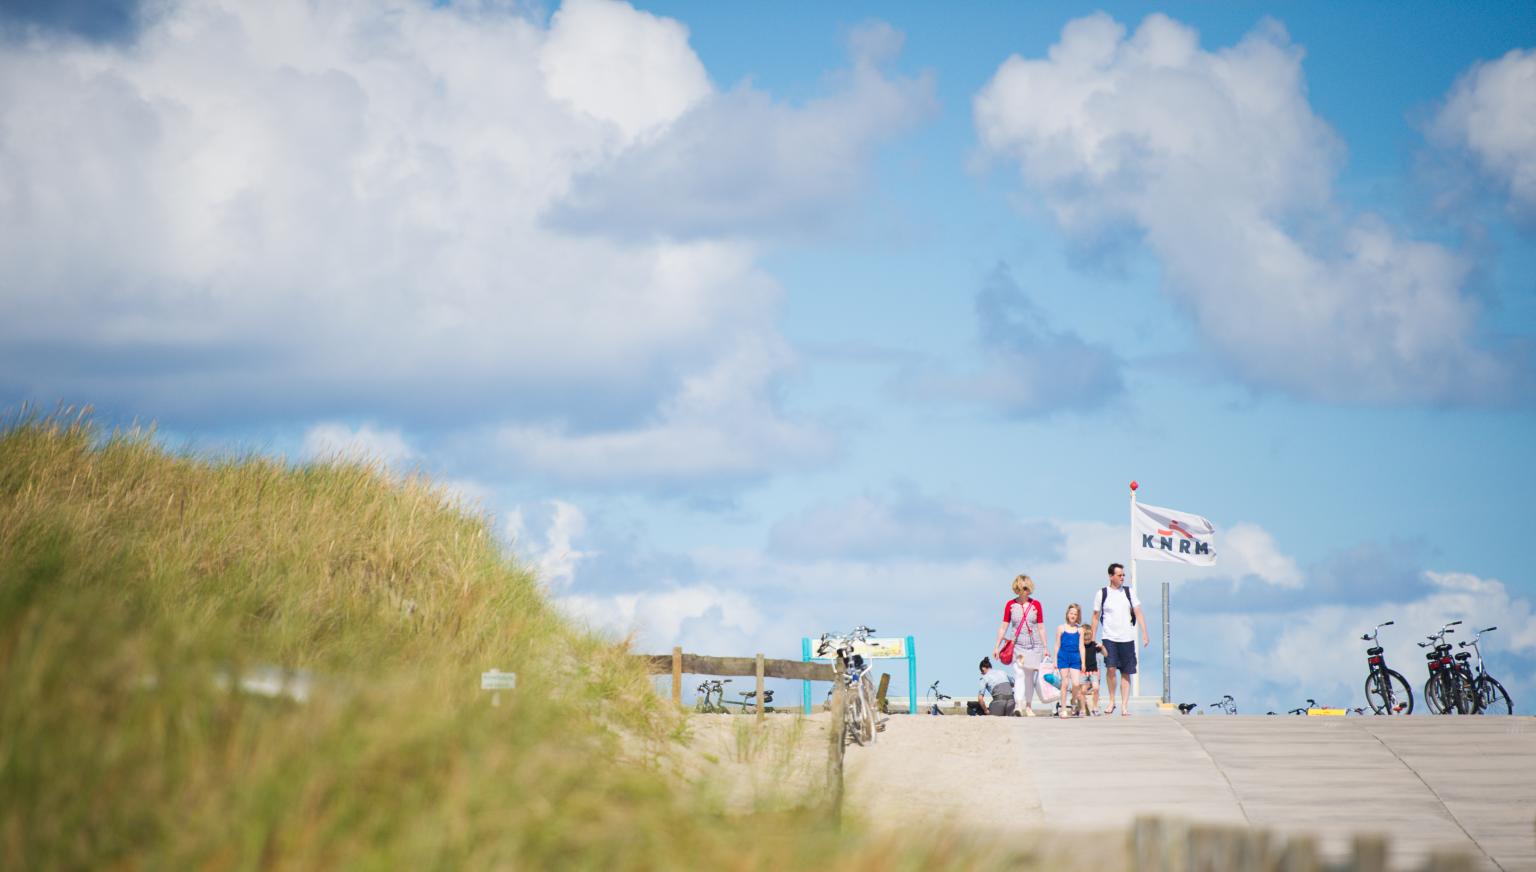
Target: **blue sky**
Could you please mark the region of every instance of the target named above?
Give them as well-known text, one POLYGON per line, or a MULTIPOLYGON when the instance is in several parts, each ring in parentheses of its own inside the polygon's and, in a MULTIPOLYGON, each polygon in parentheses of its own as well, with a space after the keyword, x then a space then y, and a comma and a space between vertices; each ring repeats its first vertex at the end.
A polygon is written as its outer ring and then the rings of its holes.
POLYGON ((1143 565, 1144 599, 1174 584, 1174 697, 1204 702, 1230 692, 1248 712, 1319 700, 1361 705, 1360 632, 1391 618, 1388 653, 1417 686, 1423 677, 1412 639, 1451 619, 1494 625, 1489 664, 1530 712, 1536 654, 1524 502, 1535 489, 1536 8, 1498 4, 979 5, 961 14, 925 3, 758 6, 679 4, 186 3, 11 4, 0 21, 0 405, 91 403, 104 421, 155 420, 168 444, 200 450, 262 450, 299 460, 345 454, 429 472, 483 511, 575 616, 635 637, 638 648, 795 656, 801 635, 864 623, 919 639, 921 681, 968 689, 1016 572, 1034 575, 1049 615, 1091 598, 1109 561, 1126 559, 1128 480, 1141 480, 1143 500, 1209 516, 1219 529, 1217 568, 1143 565))

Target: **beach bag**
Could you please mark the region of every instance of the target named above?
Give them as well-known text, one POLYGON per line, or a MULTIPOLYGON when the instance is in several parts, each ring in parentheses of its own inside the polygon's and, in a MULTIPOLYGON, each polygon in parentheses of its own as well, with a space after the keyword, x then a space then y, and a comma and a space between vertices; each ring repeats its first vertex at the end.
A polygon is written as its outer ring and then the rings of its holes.
POLYGON ((1049 703, 1054 702, 1060 698, 1060 692, 1058 688, 1048 680, 1045 672, 1037 673, 1037 689, 1043 702, 1049 703))
MULTIPOLYGON (((1015 650, 1018 634, 1023 631, 1027 623, 1027 606, 1026 613, 1020 622, 1018 630, 1012 638, 1004 639, 996 653, 998 661, 1004 665, 1011 665, 1015 658, 1015 650)), ((1009 612, 1005 609, 1005 621, 1009 612)), ((1037 617, 1041 614, 1037 610, 1037 617)))

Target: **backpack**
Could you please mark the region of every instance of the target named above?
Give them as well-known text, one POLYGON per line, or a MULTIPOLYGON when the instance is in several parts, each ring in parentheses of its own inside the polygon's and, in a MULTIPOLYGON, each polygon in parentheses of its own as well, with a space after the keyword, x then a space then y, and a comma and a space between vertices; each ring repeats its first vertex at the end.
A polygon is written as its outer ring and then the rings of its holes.
MULTIPOLYGON (((1137 622, 1134 605, 1131 596, 1130 586, 1126 585, 1121 588, 1125 595, 1130 611, 1130 618, 1132 626, 1136 626, 1137 622)), ((1100 606, 1098 610, 1101 616, 1104 614, 1104 608, 1107 598, 1108 586, 1101 588, 1100 606)))

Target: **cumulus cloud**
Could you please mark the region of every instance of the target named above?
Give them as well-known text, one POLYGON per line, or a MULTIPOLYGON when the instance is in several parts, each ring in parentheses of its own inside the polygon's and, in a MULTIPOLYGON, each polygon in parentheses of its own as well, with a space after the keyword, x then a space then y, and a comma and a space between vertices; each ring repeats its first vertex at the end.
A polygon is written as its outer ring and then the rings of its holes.
POLYGON ((745 480, 779 469, 815 464, 831 458, 834 448, 830 435, 817 427, 783 420, 775 408, 770 382, 789 354, 780 344, 746 343, 705 371, 687 378, 676 395, 663 402, 652 419, 627 429, 576 433, 560 425, 506 426, 493 436, 494 452, 511 468, 533 470, 570 482, 649 485, 672 485, 709 480, 745 480))
POLYGON ((505 532, 515 551, 533 567, 540 580, 551 590, 562 590, 570 588, 576 576, 578 564, 591 554, 575 548, 574 541, 586 532, 587 522, 585 513, 575 505, 559 500, 551 500, 549 504, 550 516, 545 527, 542 543, 536 544, 528 531, 524 510, 519 506, 509 512, 505 524, 505 532))
POLYGON ((1536 49, 1516 50, 1494 61, 1476 64, 1456 81, 1429 127, 1430 137, 1439 144, 1469 154, 1478 168, 1507 196, 1510 210, 1525 221, 1536 221, 1536 49))
POLYGON ((387 467, 397 468, 416 457, 416 453, 409 445, 399 430, 379 429, 369 425, 363 425, 354 429, 338 422, 313 425, 303 436, 302 451, 306 457, 316 460, 338 460, 368 463, 379 463, 387 467))
POLYGON ((1463 290, 1470 264, 1444 246, 1405 238, 1377 215, 1348 216, 1331 189, 1344 150, 1332 131, 1311 109, 1301 68, 1302 52, 1276 22, 1266 22, 1228 49, 1203 51, 1193 30, 1161 14, 1150 15, 1133 34, 1105 14, 1069 22, 1045 58, 1010 57, 974 99, 975 122, 985 151, 1016 163, 1028 185, 1069 237, 1088 246, 1131 236, 1141 240, 1160 258, 1167 292, 1189 311, 1207 342, 1250 384, 1336 403, 1457 404, 1501 402, 1525 387, 1525 376, 1481 344, 1478 301, 1463 290))
POLYGON ((574 178, 570 192, 552 208, 548 220, 557 227, 641 237, 691 238, 800 232, 824 222, 828 205, 854 192, 867 175, 865 169, 876 143, 914 124, 934 108, 932 77, 899 78, 881 68, 899 52, 902 36, 887 25, 873 23, 855 31, 850 40, 852 67, 834 78, 835 91, 798 107, 783 103, 748 84, 703 98, 665 131, 604 165, 574 178))
POLYGON ((749 644, 756 641, 756 635, 762 620, 756 605, 745 594, 708 585, 698 585, 619 594, 573 594, 556 598, 557 605, 568 614, 592 626, 622 637, 633 637, 637 650, 663 653, 676 644, 691 652, 741 656, 749 644))
POLYGON ((882 564, 905 559, 952 560, 1036 560, 1052 558, 1060 545, 1061 534, 1049 523, 1025 520, 1005 509, 979 505, 961 500, 927 495, 908 485, 888 497, 868 494, 816 506, 778 521, 769 533, 769 551, 777 557, 801 561, 840 560, 882 564))
POLYGON ((1248 711, 1292 708, 1310 697, 1330 705, 1364 705, 1365 647, 1358 637, 1386 619, 1397 622, 1381 635, 1390 665, 1405 675, 1413 687, 1417 712, 1422 710, 1423 659, 1414 643, 1449 620, 1463 619, 1471 629, 1497 624, 1500 629, 1487 637, 1488 669, 1505 684, 1521 710, 1529 712, 1528 700, 1536 685, 1528 676, 1536 658, 1536 631, 1531 600, 1516 593, 1503 581, 1457 572, 1422 571, 1423 593, 1407 597, 1379 587, 1368 610, 1356 605, 1316 604, 1281 615, 1245 612, 1212 614, 1174 609, 1184 638, 1198 640, 1196 658, 1176 679, 1185 692, 1217 695, 1258 679, 1248 711))
POLYGON ((1123 393, 1122 360, 1107 346, 1086 341, 1073 332, 1054 330, 1046 317, 1019 286, 1007 266, 999 264, 975 299, 980 348, 987 365, 977 373, 951 374, 932 370, 902 373, 896 384, 900 394, 925 401, 980 403, 1017 419, 1066 410, 1089 410, 1100 406, 1123 393))
MULTIPOLYGON (((156 6, 128 50, 39 29, 0 45, 0 314, 0 394, 16 400, 76 400, 177 426, 245 421, 366 419, 404 426, 522 428, 546 435, 535 457, 557 440, 658 444, 656 433, 693 428, 704 464, 761 470, 780 445, 795 454, 816 440, 781 413, 773 393, 791 361, 776 327, 781 288, 757 266, 761 247, 734 230, 646 240, 556 229, 544 217, 680 130, 701 151, 720 125, 699 121, 723 102, 678 23, 608 0, 570 0, 545 24, 503 4, 175 0, 156 6), (739 458, 722 458, 728 438, 691 409, 699 384, 727 378, 755 417, 737 426, 764 435, 739 458), (742 364, 741 348, 773 349, 742 364)), ((856 60, 851 84, 830 97, 844 112, 835 133, 856 145, 808 156, 817 174, 854 176, 871 143, 899 128, 900 101, 923 95, 856 60)), ((734 111, 757 128, 816 128, 828 111, 766 100, 734 111)), ((758 198, 796 171, 792 156, 757 176, 747 167, 759 152, 734 157, 731 197, 758 198)), ((666 203, 673 191, 644 195, 637 181, 626 196, 666 203)), ((692 188, 700 199, 720 196, 705 179, 692 188)), ((823 205, 845 194, 847 188, 824 192, 823 205)))

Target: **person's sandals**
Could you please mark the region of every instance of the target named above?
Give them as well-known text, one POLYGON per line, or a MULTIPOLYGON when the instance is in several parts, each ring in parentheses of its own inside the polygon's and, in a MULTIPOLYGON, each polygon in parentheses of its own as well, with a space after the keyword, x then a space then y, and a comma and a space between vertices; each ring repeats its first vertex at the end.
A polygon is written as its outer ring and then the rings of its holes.
POLYGON ((1104 713, 1106 715, 1111 715, 1115 713, 1116 706, 1112 704, 1104 713))
POLYGON ((1024 717, 1036 717, 1036 714, 1032 708, 1033 707, 1024 707, 1024 717))

